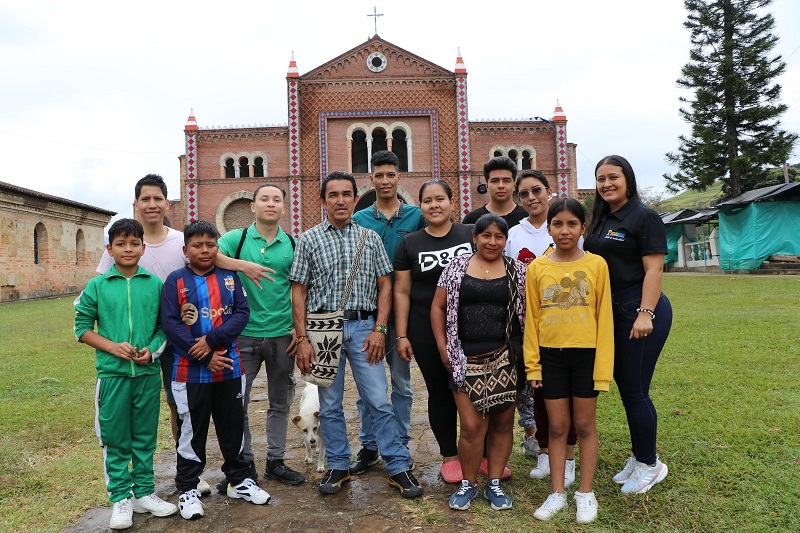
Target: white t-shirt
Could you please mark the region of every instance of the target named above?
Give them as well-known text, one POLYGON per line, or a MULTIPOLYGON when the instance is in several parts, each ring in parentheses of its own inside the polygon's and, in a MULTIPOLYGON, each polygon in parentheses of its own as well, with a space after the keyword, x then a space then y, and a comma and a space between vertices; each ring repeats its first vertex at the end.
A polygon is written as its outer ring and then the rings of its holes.
POLYGON ((548 248, 553 244, 553 240, 547 230, 547 223, 542 223, 539 228, 535 228, 531 223, 528 218, 520 220, 520 223, 509 230, 508 237, 505 248, 505 254, 509 257, 516 259, 527 265, 536 258, 542 256, 548 248))
MULTIPOLYGON (((146 243, 145 251, 139 263, 144 268, 164 281, 170 273, 187 265, 188 260, 183 252, 184 237, 182 232, 168 228, 168 234, 165 240, 157 244, 146 243)), ((105 249, 96 271, 101 274, 105 273, 115 262, 105 249)))
MULTIPOLYGON (((553 238, 549 235, 546 221, 538 228, 534 228, 528 218, 522 220, 519 224, 510 229, 505 248, 505 254, 509 257, 516 259, 527 265, 531 263, 535 258, 545 255, 545 253, 549 247, 554 247, 553 238)), ((579 240, 578 247, 583 250, 583 237, 581 236, 579 240)))

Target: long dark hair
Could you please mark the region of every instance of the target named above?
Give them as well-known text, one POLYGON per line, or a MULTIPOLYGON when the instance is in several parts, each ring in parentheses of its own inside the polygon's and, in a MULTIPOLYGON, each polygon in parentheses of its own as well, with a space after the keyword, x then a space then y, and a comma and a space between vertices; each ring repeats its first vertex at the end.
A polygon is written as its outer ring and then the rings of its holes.
MULTIPOLYGON (((609 155, 600 160, 595 167, 595 176, 600 166, 607 164, 620 167, 626 179, 627 191, 626 193, 629 198, 638 198, 635 174, 628 160, 621 156, 617 155, 609 155)), ((587 231, 587 236, 593 234, 600 224, 602 219, 610 212, 610 205, 602 197, 596 187, 589 228, 587 231)))

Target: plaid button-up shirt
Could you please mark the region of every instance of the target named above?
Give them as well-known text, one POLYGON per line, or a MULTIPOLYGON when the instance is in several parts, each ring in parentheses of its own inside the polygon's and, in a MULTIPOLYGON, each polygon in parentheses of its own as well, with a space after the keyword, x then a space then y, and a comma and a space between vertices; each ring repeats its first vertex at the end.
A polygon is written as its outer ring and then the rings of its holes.
POLYGON ((377 309, 377 279, 392 272, 393 268, 378 234, 351 221, 341 231, 326 220, 302 234, 298 238, 292 269, 288 279, 307 286, 306 309, 310 312, 318 312, 324 310, 337 310, 346 284, 361 232, 365 230, 368 234, 360 265, 349 300, 344 307, 345 310, 362 310, 371 311, 377 309))

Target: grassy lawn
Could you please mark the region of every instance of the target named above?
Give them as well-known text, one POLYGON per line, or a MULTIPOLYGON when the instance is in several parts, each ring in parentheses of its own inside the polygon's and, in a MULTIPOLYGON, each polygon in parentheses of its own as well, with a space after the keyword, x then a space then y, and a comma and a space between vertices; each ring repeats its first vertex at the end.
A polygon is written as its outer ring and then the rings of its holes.
MULTIPOLYGON (((533 466, 516 445, 511 465, 517 476, 507 487, 515 501, 513 512, 491 512, 485 502, 476 502, 470 511, 475 521, 489 531, 527 530, 534 527, 539 531, 708 531, 713 530, 800 531, 800 304, 800 276, 772 277, 668 275, 663 284, 676 312, 673 328, 655 375, 652 392, 659 414, 659 453, 671 469, 667 480, 643 496, 624 498, 610 478, 629 456, 629 440, 621 403, 615 388, 599 400, 600 457, 594 489, 601 507, 597 523, 579 528, 574 521, 574 504, 549 523, 538 523, 530 514, 548 495, 550 485, 519 475, 533 466)), ((106 504, 100 451, 93 433, 94 358, 91 349, 76 342, 72 333, 72 298, 0 304, 0 466, 0 531, 57 531, 74 522, 88 507, 106 504)), ((420 525, 441 523, 439 507, 426 500, 405 503, 420 525)), ((168 413, 163 410, 160 449, 168 449, 168 413)))

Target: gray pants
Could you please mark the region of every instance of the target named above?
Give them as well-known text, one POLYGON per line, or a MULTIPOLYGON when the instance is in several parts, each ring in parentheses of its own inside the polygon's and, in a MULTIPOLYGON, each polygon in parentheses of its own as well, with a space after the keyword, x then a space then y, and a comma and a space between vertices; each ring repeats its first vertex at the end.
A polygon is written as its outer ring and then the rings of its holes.
POLYGON ((251 433, 249 424, 248 407, 253 382, 260 370, 263 361, 266 371, 269 403, 266 417, 267 453, 268 460, 283 458, 285 453, 290 407, 293 400, 296 382, 294 374, 295 358, 286 354, 286 350, 292 340, 291 335, 281 337, 263 338, 240 336, 238 340, 240 353, 245 368, 246 382, 244 405, 244 435, 243 456, 246 461, 254 461, 254 456, 251 445, 251 433))

